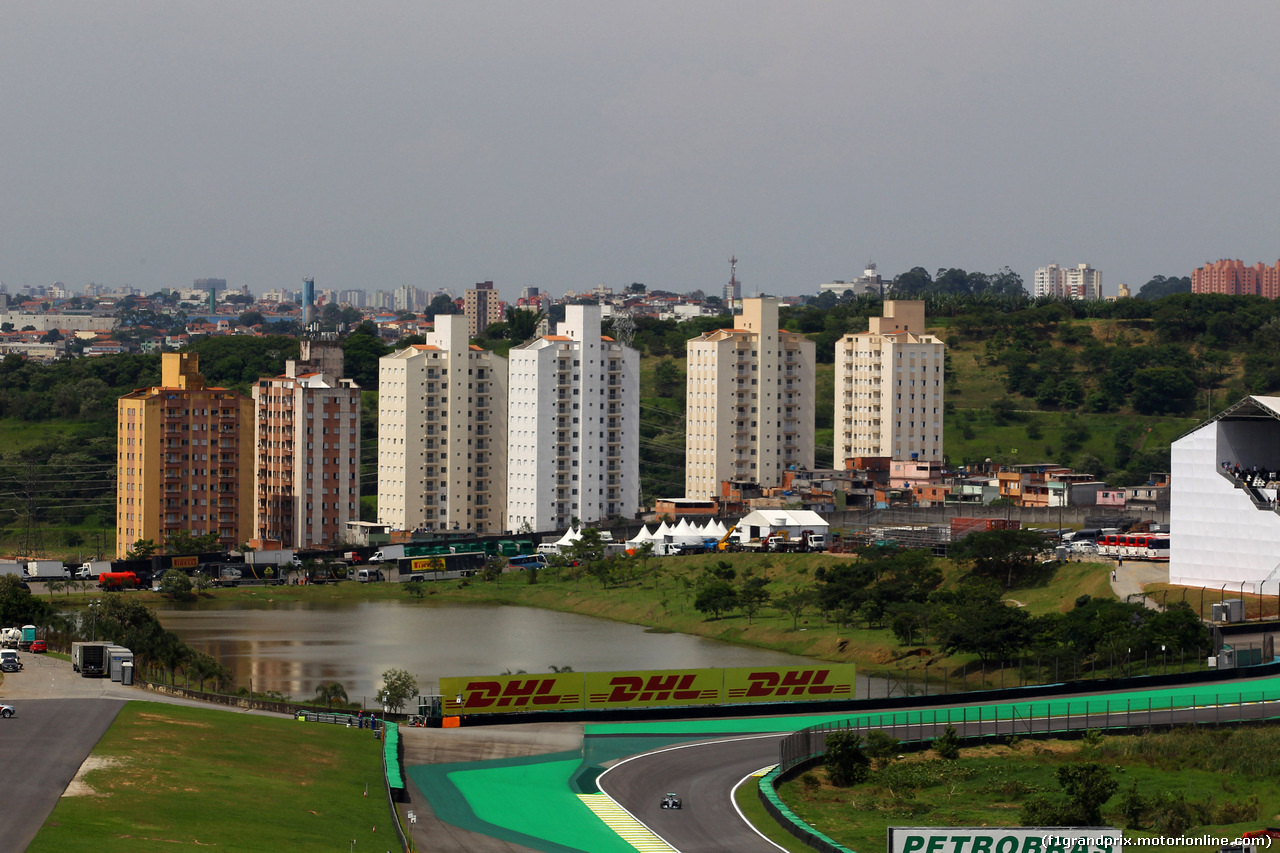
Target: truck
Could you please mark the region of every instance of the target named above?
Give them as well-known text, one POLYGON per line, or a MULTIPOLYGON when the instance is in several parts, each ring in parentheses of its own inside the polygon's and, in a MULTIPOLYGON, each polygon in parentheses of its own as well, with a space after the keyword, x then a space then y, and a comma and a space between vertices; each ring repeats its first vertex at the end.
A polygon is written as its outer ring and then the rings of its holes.
POLYGON ((139 577, 135 572, 127 571, 123 572, 104 572, 99 575, 98 586, 104 590, 113 590, 134 589, 139 587, 139 577))
POLYGON ((31 645, 36 639, 36 625, 28 624, 21 627, 21 636, 18 646, 19 650, 26 651, 30 649, 31 645))
POLYGON ((238 586, 244 574, 239 566, 228 564, 221 564, 207 567, 213 585, 219 587, 234 587, 238 586))
POLYGON ((104 572, 112 571, 112 561, 108 560, 85 561, 74 573, 74 578, 82 580, 95 580, 104 572))
POLYGON ((21 563, 13 561, 0 561, 0 576, 11 575, 19 576, 21 578, 25 578, 25 566, 21 563))
POLYGON ((17 627, 8 627, 0 629, 0 648, 17 648, 22 636, 22 630, 17 627))
POLYGON ((70 572, 60 560, 32 560, 27 562, 26 571, 29 578, 41 580, 70 578, 70 572))
POLYGON ((400 560, 406 556, 404 545, 386 545, 374 553, 369 559, 370 563, 392 562, 400 560))
POLYGON ((107 672, 106 643, 94 642, 73 642, 72 647, 72 659, 73 671, 79 672, 82 677, 103 677, 107 672))
POLYGON ((301 568, 302 562, 291 549, 281 549, 277 550, 249 551, 243 553, 243 562, 249 565, 282 567, 291 566, 297 568, 301 568))

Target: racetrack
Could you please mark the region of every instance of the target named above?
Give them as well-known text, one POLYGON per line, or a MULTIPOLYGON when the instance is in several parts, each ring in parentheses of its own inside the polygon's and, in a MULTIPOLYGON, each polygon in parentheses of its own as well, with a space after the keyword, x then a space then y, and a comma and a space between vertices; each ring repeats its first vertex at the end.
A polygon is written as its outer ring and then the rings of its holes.
POLYGON ((777 763, 779 734, 753 735, 673 747, 641 755, 616 764, 596 780, 601 789, 664 840, 683 853, 719 853, 730 849, 736 853, 775 853, 779 848, 762 836, 741 818, 733 802, 732 791, 740 780, 758 770, 777 763), (668 790, 683 798, 682 810, 660 809, 661 798, 668 790))

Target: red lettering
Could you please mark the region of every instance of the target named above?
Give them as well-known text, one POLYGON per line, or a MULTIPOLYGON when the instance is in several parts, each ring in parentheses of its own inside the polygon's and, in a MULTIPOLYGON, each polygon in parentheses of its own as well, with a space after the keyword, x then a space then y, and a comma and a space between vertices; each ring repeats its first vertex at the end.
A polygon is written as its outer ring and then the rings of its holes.
POLYGON ((701 691, 696 689, 690 689, 696 678, 695 674, 690 673, 681 676, 680 681, 673 695, 675 699, 690 701, 697 700, 701 697, 701 691))
POLYGON ((679 685, 681 678, 676 675, 664 676, 652 675, 648 679, 644 692, 640 696, 640 701, 669 701, 672 691, 679 685))
POLYGON ((830 672, 829 670, 821 670, 816 672, 816 676, 809 688, 810 695, 827 695, 833 693, 835 689, 835 685, 827 685, 825 682, 830 672))
POLYGON ((501 695, 502 686, 499 682, 469 682, 466 686, 464 708, 482 708, 491 706, 496 699, 501 695))
POLYGON ((755 697, 772 696, 779 679, 776 673, 761 672, 757 673, 751 673, 747 676, 750 686, 744 694, 748 697, 755 697))
POLYGON ((631 702, 635 700, 643 686, 643 678, 636 676, 617 676, 610 680, 613 689, 606 700, 611 703, 616 702, 631 702))
POLYGON ((814 671, 791 671, 784 674, 776 695, 787 696, 789 687, 792 695, 803 695, 807 686, 814 675, 814 671))
POLYGON ((530 698, 538 694, 546 694, 554 685, 554 679, 528 679, 523 681, 515 680, 509 681, 503 691, 502 697, 498 702, 498 706, 505 707, 513 704, 518 707, 522 707, 528 704, 530 698))

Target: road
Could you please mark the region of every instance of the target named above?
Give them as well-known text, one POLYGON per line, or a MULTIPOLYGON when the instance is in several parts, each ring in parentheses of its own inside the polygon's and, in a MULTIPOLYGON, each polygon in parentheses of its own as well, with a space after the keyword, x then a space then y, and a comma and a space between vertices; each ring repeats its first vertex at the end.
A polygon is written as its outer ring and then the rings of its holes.
POLYGON ((732 791, 744 777, 777 763, 779 734, 745 736, 668 748, 620 762, 604 772, 597 781, 599 787, 661 838, 682 853, 720 853, 729 849, 737 853, 776 853, 780 848, 766 839, 742 819, 734 803, 732 791), (659 804, 665 791, 682 797, 682 810, 663 810, 659 804))

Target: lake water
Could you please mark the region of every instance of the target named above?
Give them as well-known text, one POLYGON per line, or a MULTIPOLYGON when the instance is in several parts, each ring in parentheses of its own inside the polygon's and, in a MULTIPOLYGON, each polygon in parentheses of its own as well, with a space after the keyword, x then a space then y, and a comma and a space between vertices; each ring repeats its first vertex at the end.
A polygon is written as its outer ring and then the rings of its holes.
POLYGON ((496 675, 505 671, 550 672, 552 665, 586 671, 797 665, 813 663, 807 658, 728 644, 689 635, 647 633, 643 627, 584 616, 516 606, 470 605, 425 606, 417 603, 382 601, 343 605, 296 603, 256 606, 156 606, 161 623, 193 647, 209 653, 230 668, 237 684, 258 691, 276 691, 297 699, 311 698, 321 683, 341 682, 352 701, 371 701, 385 669, 401 668, 416 676, 422 694, 436 694, 441 676, 496 675))

